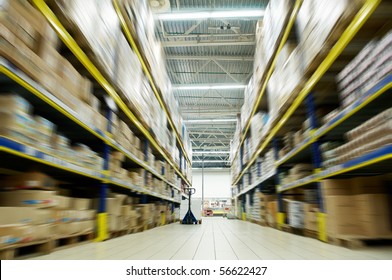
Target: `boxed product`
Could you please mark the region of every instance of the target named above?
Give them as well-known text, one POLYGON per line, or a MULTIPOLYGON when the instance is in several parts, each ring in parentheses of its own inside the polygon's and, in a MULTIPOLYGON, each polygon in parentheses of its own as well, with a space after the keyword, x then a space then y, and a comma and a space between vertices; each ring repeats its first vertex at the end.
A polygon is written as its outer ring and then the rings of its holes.
POLYGON ((0 207, 0 225, 15 224, 36 224, 38 221, 38 209, 35 209, 23 207, 0 207))
POLYGON ((121 225, 120 216, 109 214, 108 217, 108 229, 110 232, 117 231, 121 230, 121 225))
POLYGON ((19 113, 23 114, 30 115, 32 111, 32 107, 30 103, 25 99, 22 97, 15 94, 7 93, 2 93, 0 96, 0 113, 12 114, 19 113))
POLYGON ((48 239, 56 235, 56 225, 52 223, 53 224, 45 224, 35 225, 33 228, 33 237, 32 235, 33 240, 39 240, 48 239))
POLYGON ((327 228, 327 234, 330 236, 335 236, 341 234, 362 234, 362 229, 358 221, 358 217, 356 211, 355 202, 352 196, 348 195, 343 195, 339 196, 325 196, 325 205, 327 216, 326 224, 327 228))
POLYGON ((318 226, 317 217, 318 211, 319 213, 318 205, 316 204, 305 203, 304 206, 304 228, 313 231, 318 231, 318 226))
POLYGON ((295 228, 303 228, 304 226, 304 203, 300 201, 289 200, 288 203, 288 215, 289 225, 295 228))
POLYGON ((364 235, 369 236, 380 236, 387 235, 392 233, 392 229, 390 211, 389 198, 387 194, 362 194, 360 195, 356 195, 354 196, 357 212, 359 223, 362 228, 364 235))
POLYGON ((39 189, 54 190, 57 184, 56 180, 45 174, 40 172, 26 172, 21 174, 12 176, 8 176, 2 183, 3 187, 8 190, 23 189, 39 189))
POLYGON ((91 208, 91 199, 81 198, 71 198, 71 208, 75 210, 87 210, 91 208))
POLYGON ((19 191, 2 192, 0 196, 0 206, 17 206, 24 207, 43 208, 52 207, 56 205, 55 192, 53 191, 29 190, 17 190, 19 191))
POLYGON ((34 240, 34 227, 28 225, 16 224, 10 224, 8 225, 0 225, 0 248, 5 246, 14 244, 16 243, 29 242, 34 240))

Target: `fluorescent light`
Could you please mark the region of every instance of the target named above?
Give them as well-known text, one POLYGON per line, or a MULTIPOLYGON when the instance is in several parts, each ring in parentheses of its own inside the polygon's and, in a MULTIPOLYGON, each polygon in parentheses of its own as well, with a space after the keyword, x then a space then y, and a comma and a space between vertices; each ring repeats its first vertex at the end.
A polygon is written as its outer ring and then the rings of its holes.
POLYGON ((183 85, 185 86, 177 85, 173 85, 172 89, 175 90, 202 90, 221 89, 242 89, 246 88, 246 85, 233 84, 229 84, 225 85, 223 84, 220 84, 216 85, 183 85))
POLYGON ((192 153, 193 155, 198 154, 228 154, 231 152, 229 151, 193 151, 192 153))
POLYGON ((244 10, 214 11, 192 12, 187 12, 165 13, 157 14, 155 19, 162 20, 189 20, 202 19, 215 18, 219 19, 228 18, 261 18, 264 16, 265 10, 259 9, 254 9, 250 10, 244 10))
POLYGON ((193 119, 191 120, 183 120, 184 123, 204 123, 208 122, 206 123, 213 122, 211 123, 218 122, 237 122, 237 119, 193 119))
POLYGON ((204 163, 202 162, 207 163, 230 163, 230 161, 218 160, 213 161, 215 160, 207 160, 201 161, 203 160, 199 160, 197 161, 192 161, 192 163, 204 163))

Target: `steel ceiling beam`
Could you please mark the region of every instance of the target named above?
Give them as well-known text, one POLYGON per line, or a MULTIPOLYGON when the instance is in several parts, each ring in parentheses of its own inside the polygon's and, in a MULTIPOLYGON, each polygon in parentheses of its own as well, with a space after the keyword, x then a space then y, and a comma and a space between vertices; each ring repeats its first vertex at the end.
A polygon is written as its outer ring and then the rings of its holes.
POLYGON ((206 60, 210 60, 214 59, 218 61, 236 61, 253 62, 255 57, 251 56, 218 56, 220 55, 214 56, 194 56, 174 55, 167 55, 165 60, 195 60, 199 61, 206 60))
POLYGON ((162 42, 162 46, 165 48, 172 47, 187 47, 206 46, 247 46, 245 45, 252 46, 256 44, 256 43, 254 39, 251 40, 247 39, 245 39, 240 40, 203 40, 181 41, 174 41, 162 42))

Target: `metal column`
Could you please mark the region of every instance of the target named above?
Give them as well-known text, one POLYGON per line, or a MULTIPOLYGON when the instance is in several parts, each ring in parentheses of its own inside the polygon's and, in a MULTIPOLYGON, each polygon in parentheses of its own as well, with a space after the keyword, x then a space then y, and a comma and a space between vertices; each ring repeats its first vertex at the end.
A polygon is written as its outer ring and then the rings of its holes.
MULTIPOLYGON (((286 217, 286 213, 284 212, 283 199, 283 195, 280 191, 277 195, 278 197, 278 205, 277 222, 278 228, 281 229, 282 225, 286 224, 285 223, 286 217)), ((278 140, 275 136, 273 139, 274 158, 275 162, 279 157, 279 153, 278 140)), ((280 183, 281 185, 279 174, 280 176, 280 168, 278 167, 276 171, 275 179, 275 183, 276 187, 280 186, 280 183)))
MULTIPOLYGON (((103 172, 104 178, 101 184, 100 189, 99 206, 97 218, 97 236, 96 241, 103 241, 108 239, 108 217, 106 211, 106 202, 108 185, 109 175, 110 175, 109 171, 110 151, 111 151, 110 146, 106 143, 104 143, 103 164, 103 172)), ((110 135, 112 131, 112 124, 111 126, 112 118, 112 110, 108 108, 106 117, 108 121, 107 128, 107 133, 110 135)))
MULTIPOLYGON (((317 218, 318 224, 319 239, 323 241, 327 241, 326 228, 326 215, 325 213, 323 197, 322 196, 321 185, 318 181, 317 186, 317 191, 318 203, 320 211, 317 218)), ((311 134, 312 136, 314 132, 318 127, 318 123, 316 113, 316 109, 314 101, 314 92, 310 92, 306 98, 306 105, 308 117, 310 121, 311 134)), ((322 165, 322 158, 320 149, 320 145, 318 141, 314 141, 311 146, 312 152, 312 158, 313 164, 315 168, 315 173, 320 172, 322 165)))

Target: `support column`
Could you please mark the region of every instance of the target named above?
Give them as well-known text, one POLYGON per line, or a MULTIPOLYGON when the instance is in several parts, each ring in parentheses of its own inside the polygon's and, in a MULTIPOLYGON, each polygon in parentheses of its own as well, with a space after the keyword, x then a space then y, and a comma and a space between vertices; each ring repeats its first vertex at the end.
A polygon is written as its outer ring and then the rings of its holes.
MULTIPOLYGON (((322 194, 321 185, 318 181, 317 186, 317 193, 318 203, 320 211, 317 216, 318 228, 318 236, 321 241, 327 241, 326 226, 326 216, 322 194)), ((310 121, 311 134, 312 136, 318 126, 318 123, 316 113, 316 109, 314 101, 314 92, 310 92, 306 98, 306 105, 308 117, 310 121)), ((312 159, 315 170, 316 173, 320 172, 322 165, 322 158, 320 148, 320 144, 318 141, 314 141, 311 146, 312 150, 312 159)))

